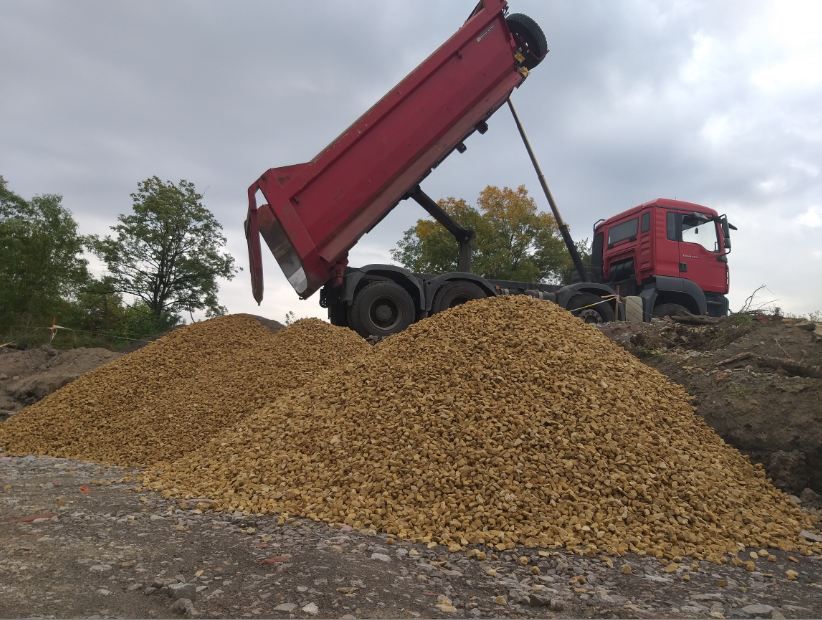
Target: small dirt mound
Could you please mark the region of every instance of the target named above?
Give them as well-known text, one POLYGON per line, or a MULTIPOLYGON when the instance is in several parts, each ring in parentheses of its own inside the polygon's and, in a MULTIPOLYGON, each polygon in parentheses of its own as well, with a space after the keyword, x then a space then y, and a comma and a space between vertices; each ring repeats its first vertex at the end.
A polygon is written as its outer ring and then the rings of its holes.
POLYGON ((0 425, 0 442, 10 454, 44 454, 92 460, 121 465, 147 465, 158 460, 179 457, 207 442, 214 434, 225 429, 255 410, 276 401, 283 393, 368 350, 368 345, 350 330, 334 327, 316 319, 299 321, 289 328, 276 332, 247 314, 221 317, 180 328, 134 352, 85 375, 0 425))
POLYGON ((800 544, 798 533, 810 520, 764 477, 764 473, 719 438, 693 411, 686 392, 556 305, 523 297, 500 297, 469 303, 431 318, 387 339, 335 374, 293 392, 182 459, 150 469, 146 482, 170 495, 214 498, 221 509, 257 512, 282 512, 377 529, 408 539, 445 544, 454 549, 473 543, 506 550, 518 545, 567 548, 581 552, 636 552, 675 559, 685 555, 716 560, 739 549, 739 544, 794 549, 800 544))
POLYGON ((48 346, 33 349, 21 350, 0 349, 0 421, 58 389, 85 373, 122 355, 102 348, 79 348, 62 351, 48 346))

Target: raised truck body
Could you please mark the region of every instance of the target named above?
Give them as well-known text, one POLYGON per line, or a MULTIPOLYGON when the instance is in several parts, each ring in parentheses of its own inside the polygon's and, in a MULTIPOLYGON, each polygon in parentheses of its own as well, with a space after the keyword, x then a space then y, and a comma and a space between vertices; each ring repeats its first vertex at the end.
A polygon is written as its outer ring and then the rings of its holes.
MULTIPOLYGON (((320 300, 333 324, 350 326, 364 336, 383 336, 398 332, 417 320, 469 300, 499 294, 527 294, 558 303, 588 321, 609 321, 620 311, 623 297, 639 300, 641 318, 680 313, 722 315, 727 313, 729 230, 727 219, 705 206, 658 198, 595 224, 591 267, 578 282, 565 286, 486 279, 470 272, 470 232, 449 218, 418 185, 449 153, 465 150, 463 141, 475 131, 485 133, 487 121, 548 53, 544 35, 535 22, 522 14, 507 15, 504 0, 482 0, 459 30, 310 162, 270 169, 249 187, 246 226, 253 294, 259 304, 263 296, 261 236, 298 295, 305 299, 322 288, 320 300), (416 274, 395 265, 369 265, 357 268, 347 267, 347 252, 405 198, 413 198, 451 232, 460 244, 459 271, 441 274, 416 274)), ((566 244, 574 251, 566 229, 566 244)))

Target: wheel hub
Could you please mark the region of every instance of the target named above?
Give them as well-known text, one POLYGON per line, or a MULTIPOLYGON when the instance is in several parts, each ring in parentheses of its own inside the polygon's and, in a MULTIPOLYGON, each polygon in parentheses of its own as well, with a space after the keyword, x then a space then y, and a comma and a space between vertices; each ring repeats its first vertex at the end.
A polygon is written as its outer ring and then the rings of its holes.
POLYGON ((386 299, 383 299, 376 302, 372 309, 372 318, 373 322, 383 328, 391 328, 398 319, 398 314, 396 306, 391 301, 386 299))
POLYGON ((596 309, 591 308, 587 308, 580 311, 577 315, 582 320, 587 323, 603 323, 603 318, 596 309))

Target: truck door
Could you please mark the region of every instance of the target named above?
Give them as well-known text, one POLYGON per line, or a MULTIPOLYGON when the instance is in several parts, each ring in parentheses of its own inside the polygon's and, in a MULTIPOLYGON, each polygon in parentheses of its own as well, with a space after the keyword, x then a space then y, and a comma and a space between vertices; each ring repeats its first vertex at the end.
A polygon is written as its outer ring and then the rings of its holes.
POLYGON ((718 223, 705 214, 694 212, 669 212, 668 220, 675 228, 678 245, 679 264, 678 266, 679 276, 695 282, 704 292, 728 293, 728 267, 718 232, 718 223))

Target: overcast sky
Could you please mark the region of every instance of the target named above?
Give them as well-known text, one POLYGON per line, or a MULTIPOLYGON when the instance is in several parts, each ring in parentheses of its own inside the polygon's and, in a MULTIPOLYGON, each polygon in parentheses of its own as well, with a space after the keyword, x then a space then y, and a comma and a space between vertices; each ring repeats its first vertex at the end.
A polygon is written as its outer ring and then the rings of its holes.
MULTIPOLYGON (((246 188, 267 168, 309 160, 461 25, 475 0, 412 2, 406 0, 316 1, 225 1, 111 2, 107 0, 0 0, 0 173, 17 194, 59 193, 85 233, 105 233, 118 214, 128 212, 138 181, 150 176, 193 181, 226 231, 230 251, 245 269, 247 261, 242 225, 246 209, 246 188)), ((510 11, 530 14, 544 29, 552 52, 513 96, 556 199, 576 238, 589 237, 594 221, 658 196, 703 203, 727 214, 738 227, 730 260, 732 310, 761 283, 784 311, 806 314, 822 307, 822 2, 730 0, 724 2, 680 0, 509 0, 510 11)), ((491 118, 489 133, 469 139, 467 153, 450 157, 423 185, 434 198, 453 195, 474 201, 484 185, 527 186, 542 208, 547 208, 506 108, 491 118)), ((299 316, 324 316, 317 296, 301 302, 266 252, 266 293, 261 309, 252 299, 247 269, 221 288, 221 299, 231 312, 252 312, 281 320, 289 309, 299 316)), ((411 201, 401 205, 350 252, 351 265, 390 261, 389 249, 423 212, 411 201)))

